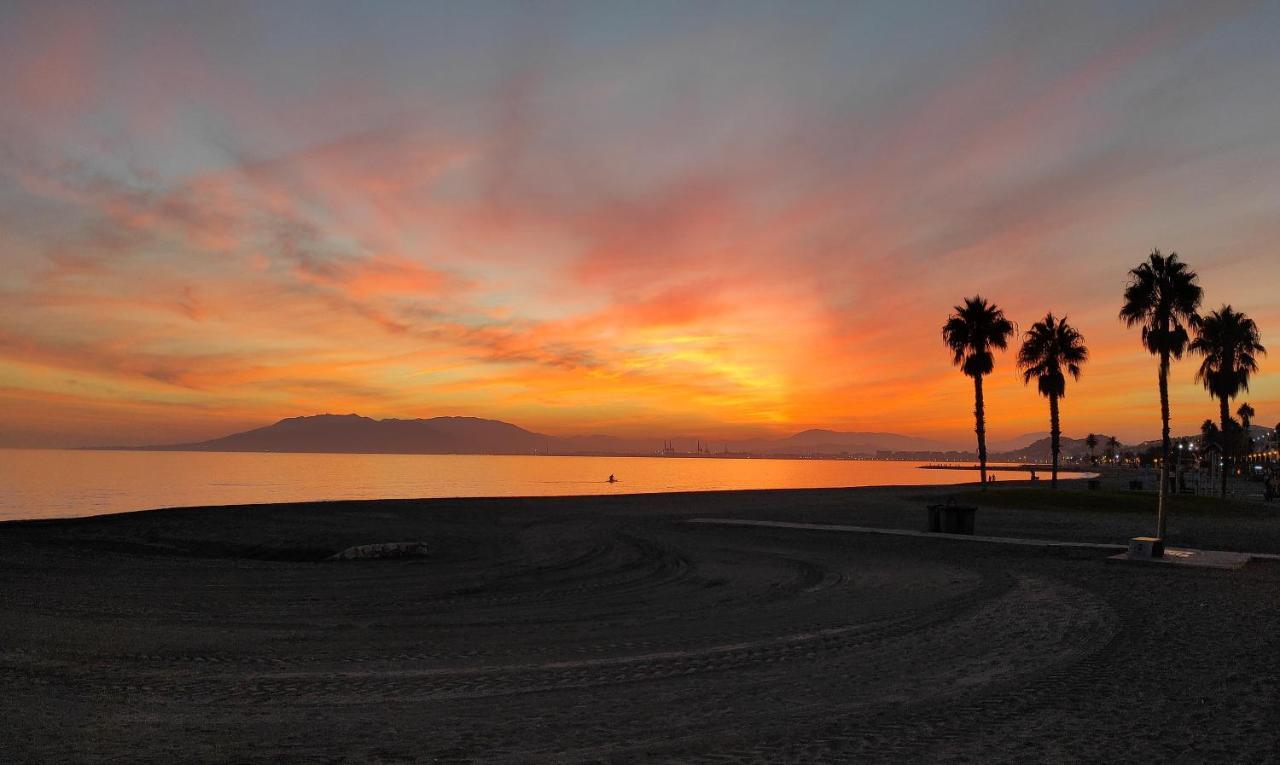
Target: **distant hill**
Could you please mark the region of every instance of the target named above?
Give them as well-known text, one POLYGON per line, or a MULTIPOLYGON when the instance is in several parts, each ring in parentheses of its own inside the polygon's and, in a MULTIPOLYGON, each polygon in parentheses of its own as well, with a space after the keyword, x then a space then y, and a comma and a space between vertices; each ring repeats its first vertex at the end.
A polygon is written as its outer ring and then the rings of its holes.
MULTIPOLYGON (((1048 461, 1052 457, 1050 436, 1046 436, 1018 449, 992 453, 991 458, 995 461, 1048 461)), ((1060 440, 1060 449, 1062 458, 1080 459, 1088 457, 1089 453, 1085 438, 1076 439, 1063 436, 1060 440)), ((1095 434, 1098 442, 1094 450, 1094 456, 1101 457, 1106 453, 1106 446, 1109 436, 1104 434, 1095 434)))
MULTIPOLYGON (((553 436, 530 431, 506 422, 472 417, 438 417, 426 419, 374 419, 354 414, 324 414, 283 419, 271 425, 202 442, 143 447, 149 450, 260 452, 451 454, 660 454, 665 440, 654 438, 621 438, 607 435, 553 436)), ((926 439, 881 432, 844 432, 816 429, 777 439, 753 439, 739 442, 711 441, 688 436, 667 439, 676 453, 695 453, 700 446, 706 453, 805 456, 854 454, 873 455, 881 451, 944 451, 945 445, 926 439)))
POLYGON ((1005 452, 1010 452, 1025 448, 1040 440, 1048 438, 1050 434, 1046 431, 1028 433, 1012 438, 992 440, 988 443, 988 449, 990 453, 1005 452))
POLYGON ((528 431, 506 422, 469 417, 443 417, 408 420, 393 419, 377 420, 353 414, 345 415, 324 414, 284 419, 272 425, 203 442, 148 448, 176 450, 250 452, 280 451, 286 452, 393 453, 442 454, 455 453, 508 454, 528 454, 545 447, 550 437, 528 431))
MULTIPOLYGON (((1251 439, 1258 448, 1274 448, 1275 442, 1275 429, 1267 426, 1251 425, 1249 430, 1251 439)), ((1159 450, 1162 446, 1162 441, 1158 439, 1152 439, 1126 448, 1138 454, 1149 450, 1159 450)), ((1193 433, 1180 435, 1176 434, 1171 435, 1171 440, 1176 442, 1183 440, 1189 440, 1199 443, 1202 436, 1198 430, 1193 433)))
POLYGON ((892 433, 876 432, 844 432, 821 429, 810 429, 782 439, 756 439, 728 443, 729 451, 762 454, 799 455, 827 455, 854 454, 873 455, 881 451, 946 451, 949 447, 937 441, 892 433))

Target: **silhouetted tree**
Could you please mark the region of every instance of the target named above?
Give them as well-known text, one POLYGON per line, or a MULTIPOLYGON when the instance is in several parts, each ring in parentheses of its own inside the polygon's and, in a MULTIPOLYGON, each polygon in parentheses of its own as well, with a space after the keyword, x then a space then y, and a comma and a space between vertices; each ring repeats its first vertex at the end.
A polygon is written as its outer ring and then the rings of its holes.
POLYGON ((1222 434, 1222 441, 1226 460, 1232 465, 1233 470, 1244 450, 1245 438, 1244 432, 1238 420, 1229 416, 1226 428, 1222 434))
POLYGON ((1181 358, 1189 343, 1188 326, 1194 326, 1198 319, 1197 312, 1204 292, 1197 282, 1197 276, 1173 253, 1166 257, 1155 249, 1146 261, 1130 270, 1120 317, 1128 327, 1141 326, 1143 346, 1159 359, 1159 389, 1162 425, 1161 461, 1157 524, 1159 537, 1164 538, 1166 526, 1166 498, 1168 482, 1168 464, 1171 450, 1168 378, 1171 359, 1181 358))
POLYGON ((1086 438, 1086 446, 1088 450, 1091 464, 1096 464, 1096 460, 1094 454, 1096 448, 1098 444, 1098 439, 1096 435, 1090 432, 1086 438))
MULTIPOLYGON (((1044 319, 1033 324, 1025 334, 1018 356, 1018 366, 1023 369, 1024 384, 1036 379, 1039 393, 1049 399, 1050 412, 1052 468, 1051 487, 1056 489, 1060 451, 1060 430, 1059 400, 1065 396, 1067 375, 1079 380, 1081 367, 1088 358, 1088 351, 1079 332, 1068 324, 1065 316, 1058 320, 1050 312, 1044 319)), ((1096 437, 1090 433, 1088 440, 1091 454, 1097 443, 1096 437)))
POLYGON ((1230 416, 1229 401, 1242 391, 1248 391, 1249 377, 1258 371, 1257 356, 1265 353, 1256 324, 1244 314, 1233 310, 1230 305, 1225 305, 1203 317, 1198 323, 1197 336, 1190 344, 1190 349, 1204 357, 1196 375, 1196 380, 1202 383, 1208 392, 1219 400, 1224 459, 1221 483, 1221 493, 1225 498, 1227 490, 1227 437, 1234 423, 1230 416))
POLYGON ((1158 446, 1151 446, 1136 456, 1139 462, 1142 466, 1155 465, 1161 458, 1161 448, 1158 446))
POLYGON ((955 306, 942 329, 942 337, 953 356, 953 363, 974 380, 975 400, 975 422, 982 489, 987 487, 985 424, 985 410, 982 379, 994 369, 994 351, 1006 349, 1010 337, 1015 331, 1014 326, 997 306, 978 296, 964 300, 963 304, 955 306))
POLYGON ((1210 477, 1214 476, 1219 463, 1223 456, 1223 449, 1221 445, 1221 434, 1219 426, 1211 419, 1205 419, 1200 427, 1201 456, 1200 460, 1203 465, 1208 468, 1208 473, 1210 477))
POLYGON ((1205 419, 1200 427, 1202 449, 1207 449, 1217 444, 1219 431, 1219 426, 1210 419, 1205 419))
POLYGON ((1236 413, 1240 418, 1244 430, 1248 432, 1251 426, 1251 420, 1257 413, 1249 403, 1245 402, 1238 407, 1236 413))
POLYGON ((1120 443, 1115 436, 1109 436, 1106 445, 1106 451, 1108 459, 1114 464, 1117 460, 1119 451, 1120 443))
POLYGON ((1239 417, 1241 422, 1243 437, 1242 447, 1246 454, 1253 452, 1253 443, 1251 431, 1251 420, 1257 414, 1249 403, 1243 401, 1237 409, 1236 413, 1239 417))

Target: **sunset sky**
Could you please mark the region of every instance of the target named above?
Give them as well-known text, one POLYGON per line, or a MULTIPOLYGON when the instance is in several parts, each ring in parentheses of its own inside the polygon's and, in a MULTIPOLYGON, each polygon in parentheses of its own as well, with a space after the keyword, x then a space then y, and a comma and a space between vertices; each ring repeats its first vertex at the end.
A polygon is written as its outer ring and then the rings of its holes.
MULTIPOLYGON (((1155 247, 1176 251, 1200 273, 1208 308, 1227 302, 1257 319, 1265 343, 1280 348, 1280 2, 920 3, 357 3, 306 3, 0 4, 0 445, 139 444, 207 438, 305 413, 356 412, 375 417, 488 416, 546 432, 734 438, 821 428, 894 431, 971 445, 972 388, 943 349, 939 330, 952 305, 975 292, 996 301, 1024 329, 1048 310, 1067 314, 1086 336, 1094 357, 1063 403, 1064 434, 1113 433, 1129 443, 1159 435, 1155 362, 1116 318, 1127 271, 1155 247)), ((1015 374, 1012 352, 999 358, 986 394, 992 439, 1047 429, 1047 405, 1015 374)), ((1173 368, 1174 432, 1192 432, 1217 411, 1185 360, 1173 368)), ((1262 425, 1280 421, 1280 356, 1272 355, 1248 395, 1262 425)))

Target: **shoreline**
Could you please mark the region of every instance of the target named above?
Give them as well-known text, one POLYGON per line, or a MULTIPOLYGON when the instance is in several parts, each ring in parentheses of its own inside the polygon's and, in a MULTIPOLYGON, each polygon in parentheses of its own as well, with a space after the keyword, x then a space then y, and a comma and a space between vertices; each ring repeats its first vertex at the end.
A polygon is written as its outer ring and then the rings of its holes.
MULTIPOLYGON (((785 460, 854 462, 925 462, 929 460, 918 456, 885 457, 864 453, 837 454, 825 453, 805 454, 787 453, 722 452, 638 453, 582 452, 551 453, 541 452, 421 452, 399 451, 342 451, 320 450, 298 451, 247 449, 195 449, 179 447, 122 446, 47 447, 33 446, 29 447, 1 447, 18 451, 122 452, 141 452, 200 454, 248 454, 319 455, 463 457, 579 457, 602 458, 723 459, 785 460)), ((970 458, 956 458, 955 463, 977 462, 977 455, 970 458)))
POLYGON ((137 516, 147 514, 196 512, 226 510, 314 508, 320 510, 356 505, 368 505, 375 510, 380 505, 418 505, 426 510, 441 504, 473 503, 480 506, 509 504, 516 505, 535 503, 588 503, 601 500, 637 500, 656 497, 670 498, 679 502, 704 498, 713 500, 740 496, 773 495, 783 499, 790 495, 834 492, 930 490, 962 489, 981 485, 974 481, 949 484, 902 484, 873 486, 691 490, 642 492, 623 492, 592 494, 430 497, 388 497, 373 499, 337 499, 168 506, 80 516, 45 518, 13 518, 0 520, 0 528, 28 524, 52 525, 137 516))
MULTIPOLYGON (((1050 489, 1047 481, 1005 480, 984 491, 978 482, 836 487, 738 489, 555 495, 378 498, 170 506, 69 517, 0 519, 0 542, 9 531, 90 529, 150 537, 156 536, 156 527, 189 530, 197 552, 201 534, 232 526, 248 545, 253 543, 254 524, 295 526, 301 535, 308 521, 339 520, 359 534, 385 516, 435 518, 442 514, 527 516, 532 523, 548 512, 589 519, 636 513, 658 519, 704 516, 811 522, 847 522, 881 528, 923 528, 926 506, 944 499, 978 506, 979 533, 1000 536, 1036 536, 1048 540, 1118 543, 1147 532, 1154 515, 1155 492, 1086 491, 1087 477, 1059 477, 1059 490, 1050 489)), ((1280 554, 1280 523, 1272 524, 1270 506, 1246 501, 1220 501, 1213 497, 1172 496, 1171 538, 1182 545, 1280 554), (1260 531, 1264 532, 1261 546, 1248 547, 1260 531)), ((366 539, 355 544, 390 540, 366 539)), ((1111 475, 1118 486, 1123 476, 1111 475)))
MULTIPOLYGON (((539 505, 559 503, 571 504, 621 501, 641 503, 651 498, 669 498, 673 504, 684 504, 702 499, 717 503, 737 498, 748 499, 754 504, 762 500, 777 499, 784 507, 811 496, 822 497, 834 493, 869 492, 907 493, 912 492, 943 494, 980 488, 981 483, 975 480, 941 484, 897 484, 830 487, 764 488, 618 492, 591 494, 458 496, 448 497, 401 497, 329 499, 221 504, 174 505, 77 516, 68 516, 0 519, 0 528, 29 524, 52 525, 132 517, 148 514, 202 512, 221 510, 280 509, 313 508, 319 510, 357 505, 367 505, 374 509, 381 505, 416 505, 427 511, 438 505, 476 504, 478 511, 504 505, 539 505)), ((1003 481, 1000 486, 1037 488, 1038 483, 1027 480, 1003 481)), ((1084 478, 1060 478, 1058 483, 1081 482, 1084 478)))
MULTIPOLYGON (((782 459, 666 459, 658 457, 607 458, 586 456, 532 459, 522 455, 417 455, 300 453, 81 451, 5 451, 0 476, 0 518, 80 517, 164 507, 387 498, 608 495, 618 493, 648 493, 947 484, 976 480, 976 474, 918 470, 925 463, 913 461, 782 459), (616 473, 616 483, 605 480, 616 473)), ((1016 479, 1027 473, 993 466, 1000 479, 1016 479)))
MULTIPOLYGON (((1036 463, 988 463, 987 468, 988 472, 998 471, 1003 472, 1019 471, 1026 472, 1052 472, 1052 465, 1036 463)), ((959 464, 953 465, 933 463, 919 466, 919 469, 936 470, 980 471, 981 467, 977 465, 959 464)), ((1058 473, 1095 474, 1101 472, 1098 467, 1068 467, 1058 466, 1058 473)))

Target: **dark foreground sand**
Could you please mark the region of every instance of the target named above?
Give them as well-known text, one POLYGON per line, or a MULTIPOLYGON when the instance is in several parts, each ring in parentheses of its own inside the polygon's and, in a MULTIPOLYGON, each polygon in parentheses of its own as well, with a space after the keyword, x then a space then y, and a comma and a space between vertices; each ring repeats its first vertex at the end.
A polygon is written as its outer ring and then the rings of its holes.
MULTIPOLYGON (((1280 566, 1264 562, 1231 572, 1105 564, 1101 554, 881 536, 688 525, 683 518, 716 515, 919 528, 926 498, 945 490, 916 488, 522 500, 400 501, 174 510, 84 520, 0 525, 0 761, 572 761, 587 760, 920 761, 1265 761, 1280 755, 1280 566), (323 562, 321 558, 351 544, 426 541, 434 552, 417 561, 323 562)), ((982 510, 979 533, 1121 541, 1151 525, 1146 515, 1005 510, 982 510)), ((1243 549, 1280 550, 1280 521, 1258 514, 1175 520, 1174 532, 1243 549)))

